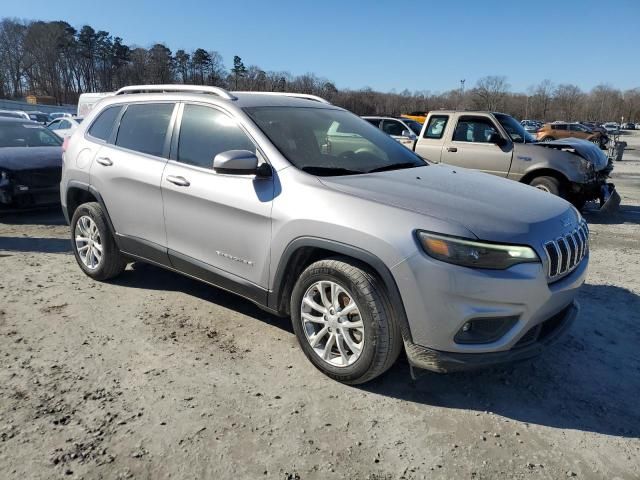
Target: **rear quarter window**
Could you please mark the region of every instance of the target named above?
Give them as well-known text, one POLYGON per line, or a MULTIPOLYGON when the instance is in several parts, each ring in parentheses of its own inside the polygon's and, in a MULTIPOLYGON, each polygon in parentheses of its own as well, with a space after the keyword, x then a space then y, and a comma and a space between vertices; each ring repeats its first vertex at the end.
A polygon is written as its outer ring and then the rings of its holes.
POLYGON ((448 122, 449 116, 445 115, 435 115, 430 117, 424 134, 424 138, 437 139, 442 139, 446 126, 448 122))
MULTIPOLYGON (((116 120, 122 108, 121 104, 116 106, 109 107, 100 113, 91 126, 88 131, 89 135, 93 137, 104 141, 108 141, 113 129, 116 120)), ((56 128, 60 128, 58 125, 56 128)))

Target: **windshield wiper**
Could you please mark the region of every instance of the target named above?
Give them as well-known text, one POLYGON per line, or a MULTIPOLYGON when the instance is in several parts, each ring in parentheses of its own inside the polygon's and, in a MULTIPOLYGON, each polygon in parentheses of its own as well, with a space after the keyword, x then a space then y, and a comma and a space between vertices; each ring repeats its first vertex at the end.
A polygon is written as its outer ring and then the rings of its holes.
POLYGON ((300 169, 304 171, 313 175, 324 176, 332 176, 347 175, 362 174, 366 172, 337 167, 307 166, 300 169))
POLYGON ((402 163, 399 163, 382 166, 368 171, 365 173, 373 173, 394 170, 410 168, 415 168, 424 165, 419 165, 412 162, 406 162, 402 163))

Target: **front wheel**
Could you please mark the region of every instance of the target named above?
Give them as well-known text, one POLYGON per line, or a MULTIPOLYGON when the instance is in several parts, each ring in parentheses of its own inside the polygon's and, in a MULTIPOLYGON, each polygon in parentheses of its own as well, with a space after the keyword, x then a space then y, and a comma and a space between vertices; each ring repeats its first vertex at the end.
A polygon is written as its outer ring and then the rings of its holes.
POLYGON ((301 274, 293 289, 290 306, 294 331, 305 354, 314 366, 333 379, 349 384, 361 384, 379 376, 391 367, 401 351, 402 339, 398 323, 394 317, 381 281, 362 267, 345 259, 328 259, 313 263, 301 274))
POLYGON ((555 140, 556 139, 550 136, 547 136, 541 139, 542 142, 550 142, 555 140))
POLYGON ((96 202, 81 204, 74 212, 71 223, 71 239, 74 255, 80 267, 85 274, 97 280, 107 280, 120 274, 126 268, 126 261, 117 246, 107 224, 106 216, 100 204, 96 202))
POLYGON ((562 196, 561 184, 559 180, 556 178, 548 176, 539 176, 531 180, 530 185, 541 190, 558 196, 562 196))

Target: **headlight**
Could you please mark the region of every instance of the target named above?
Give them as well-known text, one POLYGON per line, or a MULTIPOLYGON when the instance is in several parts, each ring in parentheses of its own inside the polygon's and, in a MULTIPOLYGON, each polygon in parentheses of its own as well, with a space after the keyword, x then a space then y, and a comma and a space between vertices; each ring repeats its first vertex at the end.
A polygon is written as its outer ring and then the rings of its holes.
POLYGON ((425 232, 418 232, 418 238, 426 253, 430 256, 438 260, 466 267, 490 269, 506 269, 517 264, 524 263, 539 262, 538 256, 532 248, 524 246, 495 244, 468 240, 425 232))

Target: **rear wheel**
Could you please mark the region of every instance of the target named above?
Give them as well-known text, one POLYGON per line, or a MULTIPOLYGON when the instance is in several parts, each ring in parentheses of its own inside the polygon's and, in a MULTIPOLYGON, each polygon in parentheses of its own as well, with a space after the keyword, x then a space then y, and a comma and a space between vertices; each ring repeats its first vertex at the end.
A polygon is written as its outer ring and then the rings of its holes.
POLYGON ((120 252, 108 227, 105 214, 99 203, 91 202, 80 205, 73 214, 71 225, 71 238, 74 255, 81 269, 89 276, 97 280, 107 280, 120 274, 126 268, 126 260, 120 252))
POLYGON ((532 179, 529 184, 534 187, 544 191, 558 196, 562 196, 561 182, 556 178, 548 176, 540 176, 532 179))
POLYGON ((548 142, 553 141, 556 139, 550 136, 547 136, 541 139, 542 142, 548 142))
POLYGON ((294 331, 305 354, 314 366, 333 379, 349 384, 360 384, 368 381, 387 371, 398 357, 402 346, 402 339, 399 326, 393 315, 381 281, 362 267, 345 259, 328 259, 316 262, 308 267, 300 276, 293 290, 290 307, 294 331))

